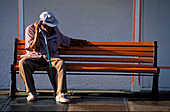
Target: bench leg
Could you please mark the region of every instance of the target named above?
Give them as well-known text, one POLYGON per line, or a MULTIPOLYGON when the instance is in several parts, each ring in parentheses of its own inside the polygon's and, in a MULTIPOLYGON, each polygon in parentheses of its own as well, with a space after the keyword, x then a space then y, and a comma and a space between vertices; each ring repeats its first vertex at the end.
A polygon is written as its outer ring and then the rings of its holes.
POLYGON ((155 73, 153 77, 153 81, 152 90, 152 97, 155 99, 157 99, 159 95, 158 88, 158 80, 159 74, 157 73, 155 73))
POLYGON ((11 65, 11 82, 10 93, 10 97, 14 97, 15 95, 16 90, 17 92, 16 85, 16 71, 14 69, 13 65, 11 65))

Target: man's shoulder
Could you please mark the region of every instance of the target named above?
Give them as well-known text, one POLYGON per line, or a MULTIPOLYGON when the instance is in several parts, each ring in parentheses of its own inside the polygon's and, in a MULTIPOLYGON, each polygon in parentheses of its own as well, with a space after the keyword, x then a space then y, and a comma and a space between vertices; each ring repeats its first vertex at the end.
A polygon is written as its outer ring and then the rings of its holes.
POLYGON ((54 28, 56 32, 59 32, 59 29, 56 25, 54 28))
POLYGON ((26 31, 34 31, 35 29, 34 24, 30 24, 32 25, 27 26, 26 31))

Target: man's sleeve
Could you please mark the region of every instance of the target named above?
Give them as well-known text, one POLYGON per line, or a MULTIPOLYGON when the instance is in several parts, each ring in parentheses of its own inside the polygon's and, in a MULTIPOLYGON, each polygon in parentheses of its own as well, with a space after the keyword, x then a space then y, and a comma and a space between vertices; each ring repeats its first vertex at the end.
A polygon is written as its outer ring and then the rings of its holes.
POLYGON ((34 39, 35 33, 35 31, 33 27, 29 26, 26 28, 25 35, 25 48, 28 49, 32 43, 34 39))
POLYGON ((57 43, 61 46, 65 47, 69 47, 70 45, 70 38, 64 35, 60 32, 58 28, 57 29, 59 35, 57 39, 57 43))

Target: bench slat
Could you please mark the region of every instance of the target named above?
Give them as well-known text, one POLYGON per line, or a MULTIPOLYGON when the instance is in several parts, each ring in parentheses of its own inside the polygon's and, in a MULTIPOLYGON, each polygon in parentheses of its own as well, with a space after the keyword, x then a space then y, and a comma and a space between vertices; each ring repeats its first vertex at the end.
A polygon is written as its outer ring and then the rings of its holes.
POLYGON ((75 71, 90 72, 121 72, 136 73, 156 73, 157 72, 157 68, 125 68, 111 67, 89 67, 75 66, 69 66, 65 68, 67 69, 65 70, 70 71, 75 71))
POLYGON ((133 62, 136 63, 134 62, 139 63, 153 63, 154 60, 153 59, 145 58, 106 58, 92 57, 62 57, 60 58, 66 61, 83 61, 98 62, 133 62))
MULTIPOLYGON (((106 50, 121 51, 136 51, 145 52, 143 51, 148 52, 153 52, 154 50, 154 48, 152 47, 110 47, 96 46, 84 46, 83 48, 79 46, 71 46, 68 48, 59 47, 59 50, 63 50, 70 51, 74 50, 83 51, 97 51, 95 50, 99 51, 106 50)), ((18 44, 17 49, 25 49, 25 45, 19 45, 18 44)))
POLYGON ((19 50, 20 49, 25 49, 25 45, 17 45, 17 49, 19 50))
MULTIPOLYGON (((157 68, 135 68, 125 67, 127 68, 121 67, 98 67, 82 66, 66 66, 66 70, 68 71, 72 71, 73 73, 73 71, 78 72, 121 72, 136 73, 155 73, 157 72, 157 68)), ((46 67, 41 67, 36 71, 45 71, 46 69, 46 67)), ((17 71, 19 70, 19 66, 17 65, 15 65, 14 70, 18 70, 17 71)))
POLYGON ((132 68, 153 68, 153 65, 148 65, 134 64, 108 64, 94 63, 66 63, 66 66, 77 66, 92 67, 116 67, 127 68, 125 67, 132 68))
POLYGON ((118 51, 113 51, 115 52, 111 51, 73 51, 75 52, 71 51, 59 51, 59 54, 62 55, 95 55, 110 56, 134 56, 149 57, 153 57, 154 55, 154 53, 146 52, 132 52, 118 51))
MULTIPOLYGON (((111 51, 73 51, 75 52, 71 51, 59 51, 59 54, 62 55, 97 55, 112 56, 134 56, 149 57, 153 57, 154 55, 154 53, 146 52, 132 52, 118 51, 113 51, 115 52, 111 51)), ((17 53, 19 55, 24 55, 26 52, 26 50, 18 50, 17 53)))
POLYGON ((25 46, 25 40, 18 40, 18 44, 24 44, 25 46))
POLYGON ((59 50, 72 51, 101 51, 105 50, 112 51, 133 51, 148 52, 153 52, 154 50, 154 48, 152 47, 108 47, 96 46, 98 47, 94 46, 84 46, 83 48, 79 46, 72 46, 69 48, 64 48, 60 47, 59 50))
MULTIPOLYGON (((40 68, 35 71, 46 71, 46 67, 40 67, 40 68)), ((19 70, 19 65, 14 65, 14 70, 17 71, 19 70)))
MULTIPOLYGON (((90 41, 85 45, 102 45, 107 46, 105 45, 110 46, 144 46, 153 47, 154 46, 154 42, 104 42, 94 41, 90 41)), ((23 44, 24 45, 25 44, 25 40, 18 40, 18 44, 23 44)))
MULTIPOLYGON (((153 58, 107 58, 93 57, 61 57, 62 60, 69 61, 77 61, 92 62, 124 62, 139 63, 153 63, 154 62, 153 58)), ((18 61, 22 58, 20 56, 17 56, 17 61, 18 61)))
POLYGON ((154 42, 105 42, 93 41, 89 41, 91 42, 87 43, 87 45, 105 45, 114 46, 112 45, 119 46, 148 46, 153 47, 154 46, 154 42))
POLYGON ((26 50, 17 50, 17 55, 22 55, 26 54, 26 50))
MULTIPOLYGON (((73 51, 75 52, 71 51, 60 51, 59 54, 62 55, 95 55, 110 56, 135 56, 148 57, 152 57, 155 55, 153 53, 149 53, 137 52, 127 52, 121 51, 123 52, 119 51, 114 52, 110 51, 73 51)), ((27 52, 24 50, 25 51, 21 50, 20 50, 16 52, 18 53, 16 54, 21 55, 23 55, 27 52)))
MULTIPOLYGON (((65 63, 67 67, 68 66, 83 66, 87 67, 85 66, 94 67, 120 67, 124 68, 128 67, 129 68, 153 68, 153 65, 149 65, 135 64, 108 64, 94 63, 65 63)), ((18 61, 16 65, 19 65, 19 63, 18 61)))

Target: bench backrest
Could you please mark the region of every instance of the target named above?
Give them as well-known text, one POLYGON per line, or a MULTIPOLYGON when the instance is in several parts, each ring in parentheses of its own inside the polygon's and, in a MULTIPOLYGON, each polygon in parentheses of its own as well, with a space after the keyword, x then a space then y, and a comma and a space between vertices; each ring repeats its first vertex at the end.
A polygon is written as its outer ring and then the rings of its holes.
MULTIPOLYGON (((102 42, 90 41, 86 44, 85 44, 83 48, 79 46, 77 46, 73 44, 68 48, 59 47, 59 53, 61 57, 61 59, 65 60, 66 66, 67 71, 74 72, 118 72, 139 73, 156 73, 157 71, 157 42, 106 42, 102 42)), ((22 55, 26 53, 25 46, 25 40, 17 40, 16 38, 15 43, 15 49, 14 64, 17 71, 18 69, 18 62, 21 58, 21 54, 22 55)))

